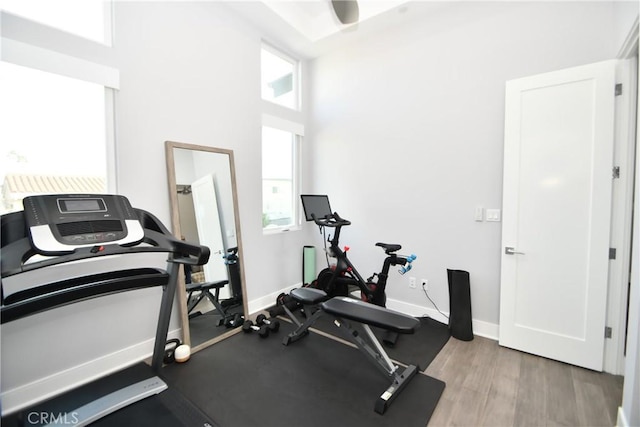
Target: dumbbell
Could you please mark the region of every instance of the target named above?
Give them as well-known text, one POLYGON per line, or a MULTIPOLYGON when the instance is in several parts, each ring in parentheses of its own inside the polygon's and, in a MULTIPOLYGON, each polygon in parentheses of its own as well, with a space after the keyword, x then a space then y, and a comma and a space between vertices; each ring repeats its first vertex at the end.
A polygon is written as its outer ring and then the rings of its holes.
POLYGON ((259 314, 256 319, 256 324, 259 325, 267 325, 268 329, 273 332, 277 332, 279 329, 280 325, 280 321, 276 319, 271 319, 267 318, 264 314, 259 314))
POLYGON ((165 344, 165 352, 163 360, 165 364, 173 363, 175 360, 175 351, 181 344, 180 339, 169 339, 165 344))
POLYGON ((251 320, 246 320, 248 321, 245 321, 242 327, 243 332, 248 333, 250 333, 254 331, 257 331, 259 336, 262 338, 266 338, 269 334, 269 330, 267 325, 258 326, 254 324, 251 320))
POLYGON ((227 328, 234 328, 241 325, 243 323, 244 317, 241 313, 237 313, 231 318, 227 317, 225 322, 224 323, 227 328))

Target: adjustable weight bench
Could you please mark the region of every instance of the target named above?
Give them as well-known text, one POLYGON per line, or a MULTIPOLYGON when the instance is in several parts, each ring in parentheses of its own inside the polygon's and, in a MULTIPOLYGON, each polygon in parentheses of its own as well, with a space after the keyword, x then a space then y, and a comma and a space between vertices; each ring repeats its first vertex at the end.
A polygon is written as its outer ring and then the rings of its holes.
POLYGON ((286 312, 298 328, 286 337, 283 344, 287 345, 300 339, 308 333, 308 329, 320 316, 327 314, 334 317, 334 323, 343 333, 345 337, 355 344, 360 351, 388 378, 392 380, 391 385, 380 395, 375 404, 374 409, 378 414, 383 414, 392 402, 408 383, 418 372, 416 366, 410 365, 403 369, 393 363, 372 331, 370 325, 401 334, 413 334, 420 323, 416 318, 356 299, 347 297, 336 297, 329 299, 324 291, 311 288, 301 288, 291 291, 291 296, 303 304, 307 310, 316 308, 314 312, 307 311, 307 319, 303 324, 288 309, 286 312), (360 323, 365 332, 364 336, 357 330, 352 327, 349 321, 360 323))
POLYGON ((220 289, 228 284, 229 280, 218 280, 220 281, 197 283, 192 283, 186 284, 186 291, 188 292, 187 303, 187 311, 191 318, 192 312, 199 302, 206 297, 213 305, 221 317, 218 323, 218 326, 224 324, 227 319, 227 314, 219 300, 220 289), (193 296, 194 292, 199 292, 198 296, 193 296), (215 295, 210 291, 215 288, 215 295))

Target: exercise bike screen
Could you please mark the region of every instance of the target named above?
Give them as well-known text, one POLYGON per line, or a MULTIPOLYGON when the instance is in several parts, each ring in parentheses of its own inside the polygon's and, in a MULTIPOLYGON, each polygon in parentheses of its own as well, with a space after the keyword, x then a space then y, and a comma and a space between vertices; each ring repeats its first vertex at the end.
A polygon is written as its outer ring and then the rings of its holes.
POLYGON ((313 221, 312 214, 315 214, 316 218, 324 218, 333 214, 330 207, 329 200, 327 195, 301 195, 302 204, 304 209, 306 221, 313 221))

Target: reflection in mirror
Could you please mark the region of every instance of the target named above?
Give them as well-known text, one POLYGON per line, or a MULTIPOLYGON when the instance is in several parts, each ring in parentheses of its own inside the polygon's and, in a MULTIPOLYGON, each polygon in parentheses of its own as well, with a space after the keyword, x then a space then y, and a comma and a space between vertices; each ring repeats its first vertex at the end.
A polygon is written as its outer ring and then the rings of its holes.
POLYGON ((180 305, 183 331, 183 342, 190 343, 193 351, 225 337, 229 330, 242 325, 245 313, 242 255, 238 215, 233 152, 228 150, 167 141, 166 152, 170 195, 172 207, 172 222, 174 234, 184 240, 208 246, 212 252, 209 262, 203 266, 186 266, 181 277, 177 298, 180 305))

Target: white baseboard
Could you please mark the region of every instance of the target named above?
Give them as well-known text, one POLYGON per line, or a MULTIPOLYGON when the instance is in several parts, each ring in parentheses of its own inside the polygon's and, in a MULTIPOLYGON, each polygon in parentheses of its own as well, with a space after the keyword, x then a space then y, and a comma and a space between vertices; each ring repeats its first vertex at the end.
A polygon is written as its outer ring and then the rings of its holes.
MULTIPOLYGON (((387 308, 416 317, 428 316, 442 323, 448 324, 447 313, 442 314, 433 308, 418 305, 392 299, 388 299, 386 304, 387 308)), ((248 306, 249 314, 253 314, 268 308, 274 305, 277 297, 282 293, 288 293, 294 288, 302 286, 302 282, 292 286, 284 288, 263 297, 249 301, 248 306)), ((484 321, 473 319, 472 324, 474 334, 483 337, 494 340, 498 340, 499 334, 499 325, 484 321)))
MULTIPOLYGON (((60 372, 55 373, 49 376, 9 390, 3 391, 0 395, 3 416, 16 412, 105 376, 123 369, 148 358, 152 356, 154 342, 154 338, 142 342, 60 372)), ((176 329, 169 332, 168 338, 180 338, 182 329, 176 329)))
POLYGON ((249 315, 256 313, 271 307, 275 305, 277 297, 282 293, 289 293, 292 289, 297 288, 302 286, 302 283, 298 283, 291 286, 286 287, 265 296, 252 300, 248 301, 248 309, 249 315))
POLYGON ((630 426, 627 420, 624 412, 622 406, 618 407, 617 421, 616 426, 619 427, 630 427, 630 426))
MULTIPOLYGON (((427 316, 435 320, 448 325, 448 317, 449 313, 445 312, 443 314, 432 308, 404 302, 398 300, 388 299, 386 304, 387 308, 417 317, 427 316)), ((494 340, 498 340, 499 334, 499 325, 484 321, 473 319, 472 322, 473 331, 474 335, 483 337, 494 340)))

